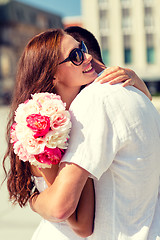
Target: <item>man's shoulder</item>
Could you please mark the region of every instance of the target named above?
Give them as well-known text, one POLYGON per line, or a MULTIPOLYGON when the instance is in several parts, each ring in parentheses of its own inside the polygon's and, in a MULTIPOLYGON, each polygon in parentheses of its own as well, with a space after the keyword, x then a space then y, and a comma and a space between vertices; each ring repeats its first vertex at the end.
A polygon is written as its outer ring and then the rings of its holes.
MULTIPOLYGON (((73 101, 71 105, 72 106, 86 102, 86 104, 90 104, 88 103, 93 102, 93 100, 99 96, 101 96, 102 87, 100 83, 93 83, 89 85, 82 90, 81 91, 76 97, 73 101)), ((103 88, 107 88, 106 84, 103 84, 103 88)))
POLYGON ((119 84, 115 85, 111 85, 107 83, 102 84, 98 83, 93 83, 83 89, 76 97, 72 103, 70 107, 70 110, 75 112, 83 110, 83 112, 86 111, 91 108, 94 110, 96 110, 105 103, 112 101, 113 95, 117 95, 114 93, 119 92, 120 94, 121 90, 118 88, 122 88, 119 84), (109 100, 111 101, 108 101, 109 100))
POLYGON ((107 83, 101 84, 97 82, 93 82, 93 83, 84 88, 77 96, 74 101, 78 99, 84 98, 85 97, 87 98, 97 96, 102 96, 103 94, 107 95, 108 93, 109 95, 111 90, 112 92, 112 89, 110 89, 110 86, 112 86, 107 83))
POLYGON ((110 85, 109 83, 105 83, 101 84, 97 82, 95 82, 91 84, 83 89, 77 96, 74 101, 82 101, 84 98, 88 100, 90 99, 90 101, 96 98, 96 99, 100 99, 98 100, 102 101, 106 98, 109 98, 113 96, 114 95, 119 95, 123 94, 123 86, 122 88, 121 84, 110 85))
MULTIPOLYGON (((97 83, 93 83, 83 89, 76 97, 71 104, 70 109, 70 111, 77 112, 77 111, 79 112, 83 110, 83 111, 87 111, 85 110, 88 109, 92 106, 94 106, 95 102, 100 102, 102 101, 102 97, 99 98, 99 96, 102 96, 101 92, 102 90, 101 84, 97 83)), ((107 86, 104 86, 106 84, 103 84, 104 89, 105 88, 107 88, 107 86)))
POLYGON ((74 100, 71 105, 71 109, 76 108, 80 109, 81 108, 85 109, 89 108, 95 104, 96 107, 103 104, 107 105, 107 108, 111 108, 117 106, 123 106, 124 104, 128 106, 132 106, 134 103, 134 106, 145 103, 146 105, 149 100, 144 94, 134 87, 132 86, 124 87, 120 84, 122 83, 111 85, 108 83, 101 84, 97 82, 96 83, 94 82, 88 86, 83 89, 77 96, 74 100))

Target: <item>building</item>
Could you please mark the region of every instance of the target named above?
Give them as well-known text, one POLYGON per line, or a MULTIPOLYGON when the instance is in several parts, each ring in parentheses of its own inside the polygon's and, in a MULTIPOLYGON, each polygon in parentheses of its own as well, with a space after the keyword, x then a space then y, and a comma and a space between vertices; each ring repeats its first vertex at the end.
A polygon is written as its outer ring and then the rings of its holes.
POLYGON ((83 26, 92 32, 96 37, 100 43, 102 49, 102 53, 104 61, 107 66, 113 66, 117 65, 132 68, 148 85, 152 94, 160 90, 160 13, 160 0, 82 0, 82 4, 83 26))
POLYGON ((12 95, 13 90, 15 81, 15 74, 18 60, 25 46, 29 39, 30 39, 35 35, 47 29, 52 28, 63 28, 62 20, 60 16, 34 8, 28 5, 26 5, 17 1, 11 0, 12 1, 6 0, 0 0, 0 104, 8 104, 12 95))

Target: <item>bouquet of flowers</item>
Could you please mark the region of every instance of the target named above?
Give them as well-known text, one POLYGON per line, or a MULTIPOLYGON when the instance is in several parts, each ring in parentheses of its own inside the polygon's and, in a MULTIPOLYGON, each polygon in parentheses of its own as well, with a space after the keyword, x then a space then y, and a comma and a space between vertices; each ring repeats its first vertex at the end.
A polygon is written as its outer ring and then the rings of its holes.
POLYGON ((46 93, 36 93, 30 96, 33 98, 20 104, 15 112, 14 122, 11 127, 11 142, 13 145, 14 153, 18 155, 19 159, 25 162, 28 161, 32 164, 40 168, 50 168, 52 164, 58 164, 63 156, 64 152, 68 145, 67 141, 69 138, 69 134, 71 127, 70 115, 61 99, 59 95, 54 94, 45 92, 46 93))

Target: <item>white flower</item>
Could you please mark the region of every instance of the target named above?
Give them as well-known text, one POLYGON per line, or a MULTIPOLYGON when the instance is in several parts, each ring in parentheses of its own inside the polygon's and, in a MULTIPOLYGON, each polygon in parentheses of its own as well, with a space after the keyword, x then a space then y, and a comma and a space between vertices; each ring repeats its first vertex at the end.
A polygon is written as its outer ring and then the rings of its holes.
POLYGON ((42 138, 34 138, 32 130, 26 126, 21 124, 17 124, 16 126, 16 130, 17 138, 19 141, 27 151, 29 155, 30 154, 37 154, 41 153, 44 149, 46 143, 44 139, 42 138))
POLYGON ((50 117, 57 114, 58 113, 65 110, 65 107, 60 100, 56 99, 54 99, 54 102, 51 98, 50 100, 48 100, 43 103, 42 102, 42 107, 40 111, 41 115, 45 115, 49 117, 50 117))
POLYGON ((66 149, 68 145, 67 141, 69 138, 69 136, 68 131, 64 132, 61 132, 61 129, 60 131, 58 130, 54 131, 51 131, 47 133, 45 137, 46 145, 49 148, 55 148, 57 147, 62 149, 66 149))
POLYGON ((26 124, 18 123, 20 124, 17 124, 15 128, 16 132, 17 139, 22 143, 26 141, 27 138, 31 138, 33 134, 32 130, 27 127, 26 124))
POLYGON ((41 105, 45 102, 52 99, 53 101, 53 103, 56 99, 62 102, 61 99, 62 98, 58 95, 51 93, 45 92, 41 92, 43 93, 36 93, 33 95, 31 95, 33 100, 36 101, 41 105))
POLYGON ((55 131, 59 130, 60 131, 61 129, 61 132, 64 132, 70 129, 71 127, 70 115, 68 111, 62 111, 60 112, 59 112, 56 114, 50 117, 50 125, 52 130, 57 130, 55 131))
POLYGON ((33 137, 26 139, 25 144, 23 141, 24 146, 29 154, 34 155, 35 155, 39 154, 43 152, 46 144, 45 140, 42 138, 36 138, 33 137))
POLYGON ((26 117, 32 114, 38 114, 39 112, 39 106, 37 102, 32 100, 30 100, 25 103, 20 104, 16 111, 15 120, 17 123, 26 124, 26 117))

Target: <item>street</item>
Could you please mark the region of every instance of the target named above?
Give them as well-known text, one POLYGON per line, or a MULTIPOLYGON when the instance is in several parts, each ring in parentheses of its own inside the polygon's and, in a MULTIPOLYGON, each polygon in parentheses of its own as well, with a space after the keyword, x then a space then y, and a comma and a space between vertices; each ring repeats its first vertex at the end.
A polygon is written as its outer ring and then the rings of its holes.
MULTIPOLYGON (((41 217, 36 214, 37 213, 32 212, 28 206, 24 208, 20 208, 20 206, 19 205, 13 206, 11 204, 8 200, 8 194, 6 186, 6 181, 0 189, 0 239, 3 240, 12 240, 10 239, 17 240, 30 240, 33 233, 36 228, 36 227, 40 221, 41 217)), ((2 182, 4 175, 2 167, 2 159, 6 149, 5 137, 6 123, 7 123, 8 109, 7 107, 0 107, 0 137, 1 135, 0 142, 0 157, 1 161, 0 174, 0 182, 2 182)))

